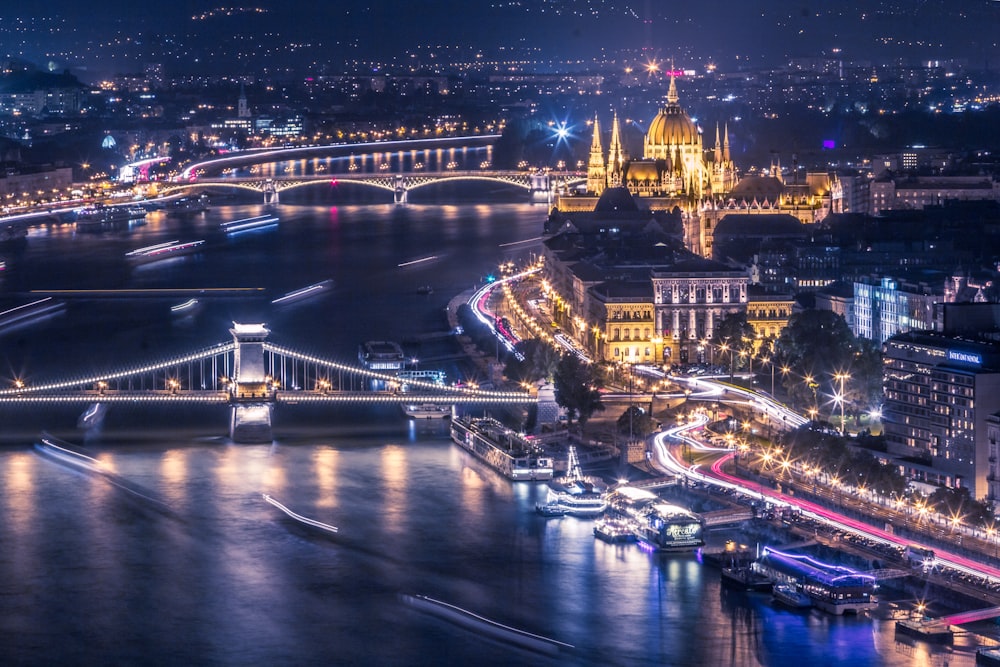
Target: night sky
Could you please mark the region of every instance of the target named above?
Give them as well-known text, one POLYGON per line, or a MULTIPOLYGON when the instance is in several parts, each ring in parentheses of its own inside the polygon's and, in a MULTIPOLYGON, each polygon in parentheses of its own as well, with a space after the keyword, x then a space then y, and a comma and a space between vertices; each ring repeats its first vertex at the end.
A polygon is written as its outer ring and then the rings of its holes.
POLYGON ((239 61, 249 39, 260 59, 275 64, 362 59, 387 61, 437 51, 440 59, 479 50, 486 59, 532 54, 534 60, 580 58, 590 60, 612 57, 622 49, 646 50, 688 62, 714 60, 722 64, 740 59, 762 65, 777 64, 789 57, 831 54, 836 49, 851 58, 933 57, 996 60, 1000 30, 1000 0, 855 0, 847 3, 824 0, 712 0, 684 4, 647 0, 408 0, 335 0, 253 0, 224 8, 211 0, 152 4, 146 13, 141 3, 109 0, 98 5, 77 0, 50 0, 46 4, 10 3, 0 10, 0 55, 64 60, 72 66, 107 59, 114 47, 125 43, 133 57, 164 60, 163 52, 180 59, 196 54, 220 61, 239 61), (235 35, 240 36, 230 54, 225 47, 235 35))

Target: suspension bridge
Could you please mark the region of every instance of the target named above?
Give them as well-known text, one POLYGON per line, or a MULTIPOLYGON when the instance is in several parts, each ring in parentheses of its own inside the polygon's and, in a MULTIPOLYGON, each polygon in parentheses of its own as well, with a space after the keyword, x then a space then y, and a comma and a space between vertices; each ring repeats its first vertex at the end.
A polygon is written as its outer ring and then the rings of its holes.
POLYGON ((264 323, 234 323, 230 331, 233 340, 169 359, 86 377, 30 385, 17 379, 11 388, 0 390, 0 405, 84 404, 88 405, 126 403, 171 404, 195 403, 225 405, 231 409, 229 435, 236 443, 271 442, 271 415, 277 404, 333 403, 346 404, 376 403, 405 405, 420 404, 452 405, 459 404, 501 405, 534 403, 538 399, 529 393, 490 390, 467 386, 454 386, 408 377, 404 384, 396 374, 322 358, 272 343, 268 339, 270 332, 264 323))

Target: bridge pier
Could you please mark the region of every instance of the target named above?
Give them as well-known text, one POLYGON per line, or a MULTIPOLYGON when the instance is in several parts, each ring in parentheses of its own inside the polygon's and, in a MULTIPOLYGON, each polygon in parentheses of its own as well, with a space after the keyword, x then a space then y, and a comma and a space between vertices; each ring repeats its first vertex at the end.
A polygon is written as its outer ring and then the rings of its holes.
POLYGON ((395 179, 394 198, 394 202, 397 204, 407 204, 407 189, 402 175, 396 175, 395 179))
POLYGON ((264 204, 275 204, 280 203, 279 191, 276 186, 273 180, 269 179, 264 183, 263 192, 263 196, 264 204))
POLYGON ((233 441, 239 443, 268 443, 272 441, 271 419, 273 410, 274 392, 266 375, 263 346, 269 332, 263 324, 242 324, 234 322, 231 331, 235 344, 233 379, 230 398, 231 407, 230 436, 233 441))

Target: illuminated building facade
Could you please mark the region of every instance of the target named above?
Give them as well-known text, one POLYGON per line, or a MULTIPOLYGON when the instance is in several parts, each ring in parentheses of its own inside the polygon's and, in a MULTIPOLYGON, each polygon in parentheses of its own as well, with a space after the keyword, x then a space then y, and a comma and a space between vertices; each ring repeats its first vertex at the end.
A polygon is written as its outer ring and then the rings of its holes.
POLYGON ((973 498, 981 499, 988 496, 989 450, 987 420, 1000 409, 1000 346, 936 332, 923 331, 898 334, 888 339, 884 346, 884 390, 883 423, 888 453, 906 476, 915 481, 951 487, 967 487, 973 498))
POLYGON ((790 184, 783 181, 780 165, 773 165, 770 174, 740 179, 731 155, 728 128, 716 127, 713 148, 705 148, 701 129, 680 105, 676 82, 672 76, 666 103, 652 120, 644 137, 642 157, 630 157, 622 143, 621 130, 617 114, 613 118, 608 152, 604 152, 599 119, 595 119, 587 172, 587 196, 570 195, 559 198, 555 207, 563 211, 592 210, 599 196, 608 188, 625 187, 650 210, 680 211, 684 217, 684 241, 689 250, 704 257, 712 257, 712 234, 720 219, 730 213, 786 213, 807 224, 822 220, 829 212, 841 212, 842 188, 835 174, 809 173, 801 184, 796 177, 790 184))

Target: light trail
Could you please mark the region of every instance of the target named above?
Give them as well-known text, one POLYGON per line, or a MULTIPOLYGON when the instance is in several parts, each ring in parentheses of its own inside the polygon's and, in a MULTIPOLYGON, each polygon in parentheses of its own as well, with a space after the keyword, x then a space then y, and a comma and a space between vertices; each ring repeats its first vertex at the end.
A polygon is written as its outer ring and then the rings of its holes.
MULTIPOLYGON (((914 541, 904 539, 864 522, 852 519, 810 501, 759 486, 755 488, 747 486, 747 480, 722 472, 723 465, 736 455, 728 450, 710 466, 708 471, 703 472, 699 465, 688 466, 671 453, 667 444, 669 438, 681 439, 690 444, 694 439, 684 434, 702 427, 705 421, 697 420, 691 423, 675 427, 656 435, 654 439, 655 462, 665 471, 719 487, 732 489, 758 500, 762 500, 783 507, 796 509, 809 518, 839 530, 864 536, 877 542, 903 549, 914 541)), ((1000 569, 967 558, 955 553, 935 549, 936 562, 973 576, 988 578, 1000 584, 1000 569)), ((719 450, 706 446, 701 446, 702 451, 719 450)))
POLYGON ((433 260, 438 258, 440 256, 435 255, 427 257, 418 259, 398 264, 397 267, 405 267, 433 260))
POLYGON ((519 241, 504 243, 499 245, 498 247, 507 247, 525 244, 534 243, 542 240, 544 237, 539 236, 528 239, 519 241))

